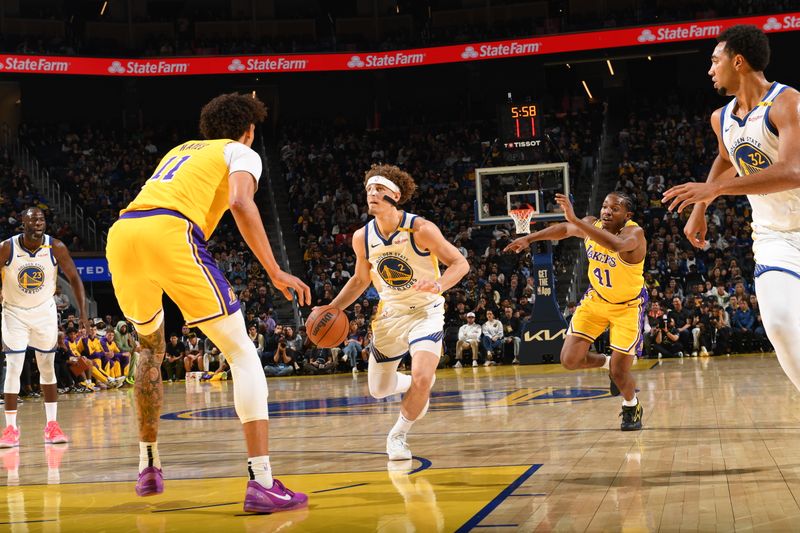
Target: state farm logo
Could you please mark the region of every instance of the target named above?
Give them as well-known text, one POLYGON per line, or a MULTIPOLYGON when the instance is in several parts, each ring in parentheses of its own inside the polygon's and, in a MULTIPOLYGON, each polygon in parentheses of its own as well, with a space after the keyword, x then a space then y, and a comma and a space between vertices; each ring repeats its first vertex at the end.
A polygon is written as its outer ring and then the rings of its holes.
POLYGON ((644 29, 641 34, 637 38, 638 42, 642 43, 655 41, 656 37, 650 29, 644 29))
POLYGON ((351 57, 351 58, 347 63, 348 68, 360 68, 365 66, 365 64, 363 60, 357 55, 356 55, 351 57))
POLYGON ((477 58, 479 54, 478 53, 473 46, 467 46, 461 54, 462 59, 472 59, 477 58))
POLYGON ((109 73, 114 74, 121 74, 125 73, 125 69, 122 65, 120 61, 113 61, 111 65, 107 69, 109 73))
POLYGON ((782 24, 774 17, 769 17, 764 25, 762 26, 765 31, 771 31, 778 30, 782 28, 782 24))
POLYGON ((232 72, 240 71, 244 71, 245 70, 245 66, 240 59, 236 58, 231 61, 231 62, 227 67, 228 70, 232 72))

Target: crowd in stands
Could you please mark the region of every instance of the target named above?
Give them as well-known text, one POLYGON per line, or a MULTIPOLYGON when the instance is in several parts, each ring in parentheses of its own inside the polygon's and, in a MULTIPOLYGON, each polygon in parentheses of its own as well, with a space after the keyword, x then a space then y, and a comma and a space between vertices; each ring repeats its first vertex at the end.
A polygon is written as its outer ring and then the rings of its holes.
POLYGON ((650 296, 647 341, 651 355, 675 355, 722 354, 771 350, 762 324, 753 282, 754 263, 750 225, 750 207, 746 197, 721 197, 707 210, 708 226, 707 242, 701 250, 694 249, 682 233, 689 214, 687 209, 682 215, 667 211, 661 200, 661 192, 674 185, 688 181, 704 181, 718 150, 717 138, 709 125, 709 116, 715 102, 673 97, 667 99, 638 101, 618 137, 621 158, 616 189, 626 191, 634 197, 637 205, 637 220, 645 229, 648 240, 648 253, 645 263, 645 280, 650 296))
MULTIPOLYGON (((112 39, 87 37, 82 17, 58 8, 49 9, 35 8, 28 11, 26 17, 65 21, 64 36, 0 35, 0 50, 4 53, 73 55, 162 56, 289 53, 321 51, 352 51, 389 50, 412 47, 445 45, 454 43, 498 40, 550 34, 669 22, 786 12, 794 8, 793 0, 726 0, 706 3, 701 6, 692 3, 658 4, 637 3, 634 8, 606 9, 601 13, 573 14, 567 6, 553 3, 548 16, 524 17, 492 23, 442 24, 441 16, 437 25, 430 19, 428 11, 401 10, 400 15, 412 15, 412 29, 381 34, 376 40, 360 35, 346 35, 336 31, 336 14, 297 6, 298 11, 288 18, 317 20, 314 35, 296 35, 255 39, 234 35, 215 38, 195 35, 195 21, 249 20, 253 13, 230 13, 224 8, 215 8, 208 5, 203 8, 152 16, 134 22, 169 22, 175 25, 170 35, 150 34, 142 46, 131 49, 112 39)), ((381 17, 397 15, 394 7, 381 17)), ((343 18, 356 16, 348 12, 343 18)))

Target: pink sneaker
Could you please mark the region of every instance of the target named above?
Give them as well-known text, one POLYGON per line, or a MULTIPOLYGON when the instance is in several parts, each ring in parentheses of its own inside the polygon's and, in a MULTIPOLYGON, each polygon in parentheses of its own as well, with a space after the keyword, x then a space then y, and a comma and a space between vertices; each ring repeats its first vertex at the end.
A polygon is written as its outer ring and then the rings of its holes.
POLYGON ((287 511, 302 508, 308 506, 308 498, 306 494, 300 493, 296 493, 288 489, 278 480, 274 479, 273 487, 267 489, 257 482, 252 480, 248 481, 244 506, 244 512, 265 513, 271 513, 281 511, 287 511))
POLYGON ((19 446, 20 432, 18 428, 16 429, 10 425, 5 428, 0 439, 0 448, 10 448, 19 446))
POLYGON ((68 437, 64 434, 59 425, 57 421, 51 421, 47 423, 44 432, 44 439, 46 444, 60 444, 68 442, 68 437))

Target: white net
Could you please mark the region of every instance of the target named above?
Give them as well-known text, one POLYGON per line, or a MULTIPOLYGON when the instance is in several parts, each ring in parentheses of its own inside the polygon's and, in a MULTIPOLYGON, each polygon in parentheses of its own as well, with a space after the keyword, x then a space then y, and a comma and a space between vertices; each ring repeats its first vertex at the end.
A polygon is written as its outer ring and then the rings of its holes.
POLYGON ((535 210, 532 208, 525 208, 523 209, 515 209, 509 211, 509 216, 513 219, 515 226, 515 230, 517 234, 530 234, 530 222, 535 210))

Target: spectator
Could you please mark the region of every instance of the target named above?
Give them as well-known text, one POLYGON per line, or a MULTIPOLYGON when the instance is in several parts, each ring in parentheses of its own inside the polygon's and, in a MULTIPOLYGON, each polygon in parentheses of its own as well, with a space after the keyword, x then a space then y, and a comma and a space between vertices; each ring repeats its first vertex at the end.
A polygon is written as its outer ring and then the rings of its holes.
POLYGON ((70 301, 67 295, 62 293, 60 286, 56 283, 54 299, 59 317, 67 315, 76 311, 71 306, 70 301))
POLYGON ((123 355, 114 340, 115 336, 115 332, 109 329, 101 340, 101 344, 103 352, 103 371, 108 375, 112 385, 118 388, 124 384, 124 376, 126 375, 128 364, 130 359, 128 355, 123 355))
POLYGON ((313 374, 334 373, 335 365, 330 349, 314 347, 310 350, 307 362, 303 366, 304 371, 309 374, 313 374))
POLYGON ((278 339, 277 348, 273 356, 264 368, 265 374, 268 376, 286 376, 294 374, 294 361, 289 353, 287 349, 286 337, 282 334, 278 339))
POLYGON ((179 337, 173 333, 170 337, 169 341, 166 345, 166 353, 164 361, 164 368, 166 373, 166 377, 170 382, 183 380, 185 375, 186 370, 183 361, 186 349, 184 344, 180 342, 179 337))
POLYGON ((203 363, 204 347, 199 337, 193 332, 189 332, 186 337, 184 361, 184 366, 186 373, 191 372, 194 367, 201 372, 203 371, 202 365, 203 363))
POLYGON ((503 335, 503 326, 501 322, 495 318, 493 311, 487 309, 486 314, 486 322, 481 326, 482 332, 481 341, 486 354, 485 366, 490 366, 495 364, 494 358, 502 359, 503 335))
POLYGON ((259 333, 257 326, 255 324, 251 324, 248 329, 248 335, 250 339, 253 343, 260 359, 263 360, 264 356, 265 344, 265 338, 263 334, 259 333))
POLYGON ((503 315, 501 319, 503 327, 503 341, 504 351, 507 351, 507 347, 511 344, 513 356, 512 364, 519 364, 518 358, 521 341, 520 318, 514 314, 513 308, 509 306, 505 306, 503 310, 503 315))
POLYGON ((207 338, 204 343, 203 352, 203 371, 208 374, 221 369, 224 364, 224 356, 213 342, 207 338))
POLYGON ((456 345, 456 361, 455 368, 462 368, 463 349, 470 348, 472 351, 472 367, 478 367, 479 345, 480 339, 482 332, 481 326, 475 323, 475 313, 469 311, 466 316, 467 323, 461 326, 458 333, 458 341, 456 345))
POLYGON ((731 319, 733 346, 735 351, 742 352, 750 350, 754 340, 753 330, 755 322, 754 314, 750 308, 746 299, 743 298, 738 301, 738 308, 731 319))
POLYGON ((293 326, 286 326, 284 329, 286 344, 286 350, 289 357, 292 361, 295 370, 298 370, 301 366, 304 359, 303 346, 303 337, 297 332, 295 332, 293 326))
POLYGON ((670 357, 683 357, 684 354, 675 320, 672 316, 667 318, 662 318, 657 327, 650 332, 653 337, 651 344, 659 359, 663 356, 670 357))
POLYGON ((693 343, 691 330, 692 326, 691 319, 692 319, 691 315, 683 306, 682 299, 677 296, 672 299, 672 310, 668 313, 668 317, 674 321, 680 340, 681 347, 684 348, 691 347, 693 343))
MULTIPOLYGON (((343 349, 344 354, 349 361, 352 373, 355 374, 359 373, 358 367, 358 363, 360 359, 364 337, 358 328, 358 324, 355 322, 350 322, 350 330, 343 349)), ((360 304, 357 304, 360 308, 360 304)))

